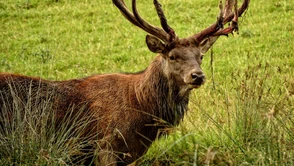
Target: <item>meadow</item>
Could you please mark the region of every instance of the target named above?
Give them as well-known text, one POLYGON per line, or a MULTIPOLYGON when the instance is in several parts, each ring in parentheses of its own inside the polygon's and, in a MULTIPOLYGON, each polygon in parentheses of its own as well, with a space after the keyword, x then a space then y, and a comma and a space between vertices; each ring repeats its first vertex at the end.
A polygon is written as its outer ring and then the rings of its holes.
MULTIPOLYGON (((193 91, 190 101, 189 110, 181 125, 172 130, 169 135, 157 140, 142 159, 141 165, 282 165, 294 165, 294 30, 294 1, 288 0, 262 0, 251 2, 249 9, 240 20, 239 27, 239 33, 218 39, 211 50, 206 53, 202 67, 206 75, 206 82, 204 86, 193 91)), ((129 23, 119 12, 110 0, 75 0, 0 0, 0 72, 8 72, 40 77, 51 80, 65 80, 75 78, 80 78, 99 73, 137 72, 145 69, 156 55, 148 50, 145 41, 146 33, 129 23)), ((179 37, 186 37, 195 34, 215 22, 218 14, 218 0, 195 1, 191 0, 160 0, 170 26, 173 27, 179 37)), ((65 151, 61 145, 51 146, 52 142, 45 143, 36 139, 30 139, 32 145, 42 142, 42 146, 24 146, 20 148, 13 148, 14 152, 8 153, 4 148, 8 144, 21 146, 18 138, 8 142, 0 138, 0 165, 11 165, 17 164, 28 165, 66 165, 61 155, 65 151), (61 152, 55 154, 54 149, 61 152)), ((143 18, 155 25, 159 26, 159 21, 151 1, 137 1, 138 9, 143 18)), ((127 5, 131 4, 131 0, 126 0, 127 5)), ((14 136, 27 136, 25 133, 14 136)))

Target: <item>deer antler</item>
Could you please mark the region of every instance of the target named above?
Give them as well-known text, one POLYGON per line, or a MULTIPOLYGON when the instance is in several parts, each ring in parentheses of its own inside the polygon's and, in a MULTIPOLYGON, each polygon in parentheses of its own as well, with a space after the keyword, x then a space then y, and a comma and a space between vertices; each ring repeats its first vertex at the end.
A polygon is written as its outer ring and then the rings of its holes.
POLYGON ((158 15, 160 19, 161 25, 165 31, 166 32, 171 36, 171 40, 170 38, 171 41, 175 39, 176 37, 175 31, 167 24, 167 19, 166 19, 163 11, 161 7, 161 4, 156 0, 154 0, 154 5, 156 9, 158 15))
POLYGON ((240 17, 248 7, 249 5, 250 0, 244 0, 243 3, 239 9, 237 9, 237 0, 226 0, 225 10, 222 4, 222 0, 220 0, 219 6, 220 10, 220 13, 218 18, 216 22, 207 28, 196 34, 191 37, 199 44, 204 40, 210 37, 215 37, 209 42, 213 44, 217 39, 217 36, 226 35, 227 35, 234 32, 234 31, 238 31, 238 17, 240 17), (232 22, 230 26, 226 28, 223 28, 223 24, 224 25, 229 22, 232 22), (234 7, 234 12, 232 12, 232 7, 234 7))
POLYGON ((139 14, 136 7, 136 0, 132 0, 132 8, 133 12, 130 12, 127 8, 124 2, 124 0, 112 0, 112 1, 119 9, 126 19, 130 21, 132 23, 145 31, 150 34, 160 39, 166 43, 170 42, 176 38, 176 36, 173 29, 168 25, 162 9, 161 6, 157 0, 154 0, 154 4, 158 15, 160 19, 161 24, 163 28, 163 29, 160 28, 152 25, 145 21, 139 14))

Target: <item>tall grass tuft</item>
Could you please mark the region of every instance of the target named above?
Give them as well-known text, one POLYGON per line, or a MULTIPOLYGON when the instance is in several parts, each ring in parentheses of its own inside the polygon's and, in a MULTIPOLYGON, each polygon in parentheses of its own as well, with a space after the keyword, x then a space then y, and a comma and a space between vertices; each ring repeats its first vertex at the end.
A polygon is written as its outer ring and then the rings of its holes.
POLYGON ((38 90, 36 92, 30 87, 26 94, 20 93, 12 82, 9 87, 9 91, 1 91, 0 96, 2 103, 0 110, 1 110, 0 123, 0 165, 66 165, 76 163, 81 164, 89 158, 95 158, 95 152, 90 153, 90 155, 84 153, 90 152, 84 150, 94 143, 89 141, 96 136, 85 137, 84 132, 91 121, 91 116, 86 115, 84 109, 80 109, 77 113, 73 111, 74 107, 69 108, 63 119, 59 121, 56 112, 53 108, 54 91, 50 94, 45 95, 38 90), (27 100, 23 100, 23 95, 27 95, 27 100))

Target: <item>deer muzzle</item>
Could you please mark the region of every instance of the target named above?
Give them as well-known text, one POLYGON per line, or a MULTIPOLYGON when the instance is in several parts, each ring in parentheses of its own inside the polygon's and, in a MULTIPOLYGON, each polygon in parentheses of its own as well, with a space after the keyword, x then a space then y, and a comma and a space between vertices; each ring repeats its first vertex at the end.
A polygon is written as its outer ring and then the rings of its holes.
POLYGON ((204 85, 205 80, 205 76, 203 72, 201 71, 193 71, 188 75, 187 75, 185 79, 185 83, 189 86, 189 89, 199 88, 203 83, 204 85))
POLYGON ((193 72, 195 73, 191 73, 191 78, 192 82, 191 83, 192 85, 196 85, 200 86, 201 85, 205 82, 205 75, 203 73, 199 73, 193 72))

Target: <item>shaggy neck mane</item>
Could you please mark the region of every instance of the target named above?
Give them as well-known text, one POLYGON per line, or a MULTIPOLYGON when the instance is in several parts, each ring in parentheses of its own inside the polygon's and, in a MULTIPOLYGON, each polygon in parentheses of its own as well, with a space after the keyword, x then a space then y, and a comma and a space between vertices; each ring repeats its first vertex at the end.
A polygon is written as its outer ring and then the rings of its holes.
POLYGON ((157 56, 147 69, 140 74, 141 76, 139 80, 136 84, 136 96, 141 110, 145 112, 158 120, 162 122, 162 120, 170 125, 177 125, 184 116, 187 109, 190 91, 191 90, 182 89, 177 85, 176 81, 172 79, 168 79, 164 72, 164 60, 161 56, 157 56))

